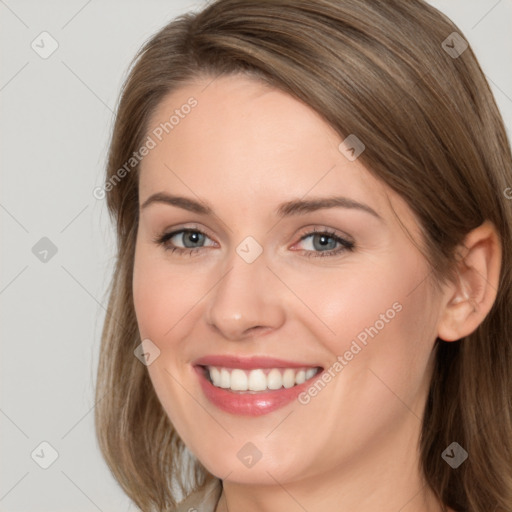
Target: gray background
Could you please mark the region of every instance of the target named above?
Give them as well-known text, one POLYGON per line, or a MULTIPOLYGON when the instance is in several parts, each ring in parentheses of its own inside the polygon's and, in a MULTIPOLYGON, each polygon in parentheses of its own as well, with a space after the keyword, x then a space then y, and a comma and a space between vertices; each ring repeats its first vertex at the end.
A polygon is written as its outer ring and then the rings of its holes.
MULTIPOLYGON (((95 374, 107 298, 106 293, 114 259, 114 238, 104 201, 93 198, 92 189, 102 184, 105 159, 119 90, 132 57, 143 42, 177 14, 204 6, 202 0, 128 1, 73 0, 33 1, 0 0, 0 30, 2 63, 0 67, 1 191, 0 197, 1 251, 0 300, 2 333, 0 427, 1 431, 0 478, 0 511, 136 511, 114 481, 97 448, 93 420, 95 374), (44 60, 31 46, 34 39, 40 52, 50 50, 51 40, 39 35, 46 30, 58 44, 57 51, 44 60), (39 443, 47 441, 59 456, 46 470, 37 464, 51 461, 51 450, 39 443), (47 245, 46 236, 57 250, 54 255, 47 245)), ((490 82, 507 126, 509 139, 512 127, 512 38, 510 31, 512 0, 436 0, 431 3, 447 14, 458 26, 475 51, 490 82)))

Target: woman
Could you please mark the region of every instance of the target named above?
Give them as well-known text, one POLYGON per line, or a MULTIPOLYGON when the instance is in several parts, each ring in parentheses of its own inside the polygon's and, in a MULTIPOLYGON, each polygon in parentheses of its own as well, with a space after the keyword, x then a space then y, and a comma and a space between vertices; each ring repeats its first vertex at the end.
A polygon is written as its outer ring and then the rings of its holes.
POLYGON ((318 0, 216 0, 199 13, 183 15, 166 26, 143 46, 124 86, 112 138, 105 187, 109 210, 117 225, 118 255, 103 334, 97 390, 96 426, 102 453, 120 484, 141 510, 290 511, 512 511, 511 203, 505 192, 512 182, 512 156, 500 113, 474 54, 455 25, 424 1, 318 0))

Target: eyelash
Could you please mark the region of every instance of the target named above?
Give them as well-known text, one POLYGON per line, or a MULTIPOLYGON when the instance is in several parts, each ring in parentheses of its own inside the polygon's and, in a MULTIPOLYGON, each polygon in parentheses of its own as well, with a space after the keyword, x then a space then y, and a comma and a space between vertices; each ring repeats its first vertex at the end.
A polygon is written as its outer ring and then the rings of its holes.
MULTIPOLYGON (((337 243, 341 244, 342 247, 325 251, 304 250, 300 251, 307 257, 331 257, 336 256, 345 251, 353 252, 355 248, 355 243, 339 236, 333 231, 329 229, 316 229, 316 228, 302 236, 299 241, 301 241, 313 235, 318 234, 326 235, 330 238, 334 239, 337 243)), ((193 256, 198 254, 198 249, 202 249, 205 247, 191 248, 182 248, 174 246, 169 246, 169 240, 176 235, 182 233, 199 233, 209 238, 208 235, 199 229, 191 228, 184 228, 160 235, 153 239, 156 244, 163 247, 165 251, 176 252, 180 255, 184 255, 188 250, 189 256, 193 256)))

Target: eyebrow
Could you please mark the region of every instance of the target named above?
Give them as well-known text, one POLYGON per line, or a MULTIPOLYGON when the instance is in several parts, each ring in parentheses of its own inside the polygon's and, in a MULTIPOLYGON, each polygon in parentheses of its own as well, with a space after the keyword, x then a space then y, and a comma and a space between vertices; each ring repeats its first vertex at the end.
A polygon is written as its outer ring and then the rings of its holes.
MULTIPOLYGON (((342 208, 359 210, 370 214, 378 219, 383 220, 381 216, 373 209, 369 206, 365 204, 346 197, 338 196, 330 197, 319 197, 306 200, 301 199, 297 199, 282 203, 278 207, 275 211, 276 215, 281 218, 295 215, 299 215, 319 210, 338 207, 342 208)), ((181 196, 172 195, 164 192, 159 192, 152 195, 141 205, 140 209, 142 210, 155 203, 165 204, 181 208, 202 215, 213 215, 213 210, 209 205, 204 202, 181 196)))

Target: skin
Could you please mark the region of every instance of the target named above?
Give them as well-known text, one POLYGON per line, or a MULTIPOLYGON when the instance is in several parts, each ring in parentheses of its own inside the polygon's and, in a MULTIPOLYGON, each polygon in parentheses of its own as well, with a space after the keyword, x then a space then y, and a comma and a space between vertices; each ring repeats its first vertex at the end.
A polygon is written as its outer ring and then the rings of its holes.
MULTIPOLYGON (((139 185, 139 204, 156 192, 167 192, 207 202, 216 214, 207 216, 158 202, 141 209, 135 256, 133 291, 137 319, 142 339, 150 338, 161 354, 147 369, 156 392, 179 435, 208 471, 222 479, 225 487, 216 510, 369 512, 377 510, 427 512, 443 510, 424 483, 419 467, 418 441, 433 359, 433 347, 437 335, 450 342, 474 331, 494 302, 500 263, 499 243, 492 226, 485 224, 470 234, 465 242, 467 266, 460 272, 461 282, 447 284, 438 292, 430 285, 428 264, 398 222, 392 207, 412 235, 420 240, 417 221, 404 200, 370 174, 359 160, 349 161, 337 148, 343 139, 310 108, 284 93, 242 76, 202 79, 174 91, 158 106, 149 126, 163 122, 193 95, 199 104, 143 159, 139 185), (329 367, 350 348, 353 339, 397 302, 403 307, 332 380, 306 406, 295 401, 281 409, 258 417, 237 416, 217 409, 203 394, 191 362, 208 354, 226 354, 268 356, 329 367), (380 219, 358 209, 331 208, 280 219, 273 212, 284 200, 341 195, 366 204, 377 212, 380 219), (153 241, 158 235, 191 226, 209 235, 194 255, 171 253, 153 241), (305 252, 321 252, 311 237, 299 240, 313 229, 329 228, 356 241, 355 249, 334 256, 306 257, 305 252), (263 247, 263 253, 250 265, 236 253, 236 247, 249 235, 263 247), (249 469, 236 456, 247 442, 253 443, 263 456, 249 469)), ((172 241, 181 248, 191 239, 177 235, 172 241)))

